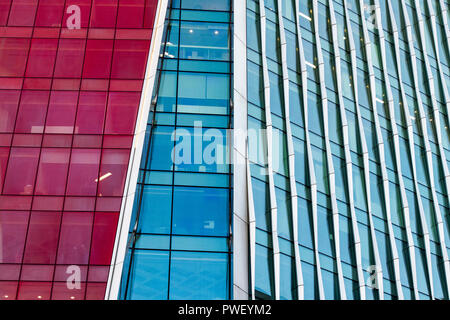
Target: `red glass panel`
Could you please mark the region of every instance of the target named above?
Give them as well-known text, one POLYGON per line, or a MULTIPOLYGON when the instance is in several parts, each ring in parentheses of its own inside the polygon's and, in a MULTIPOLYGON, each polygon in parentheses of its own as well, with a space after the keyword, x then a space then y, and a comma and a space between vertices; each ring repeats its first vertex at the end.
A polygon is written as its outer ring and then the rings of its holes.
POLYGON ((158 5, 158 1, 152 0, 146 0, 146 5, 144 19, 144 28, 153 28, 154 24, 154 20, 157 6, 158 5))
POLYGON ((106 283, 89 283, 87 284, 86 295, 86 300, 104 300, 105 293, 106 289, 106 283))
POLYGON ((51 282, 20 282, 18 296, 18 300, 46 300, 50 299, 50 295, 52 284, 51 282))
POLYGON ((19 148, 13 147, 11 149, 9 162, 7 170, 3 192, 5 194, 27 195, 31 195, 33 191, 40 149, 36 148, 19 148))
POLYGON ((109 95, 108 107, 107 112, 105 132, 107 134, 133 134, 134 132, 135 123, 141 94, 137 92, 111 92, 109 95))
POLYGON ((65 282, 61 283, 55 282, 53 286, 52 295, 51 299, 54 300, 84 300, 86 284, 85 283, 81 283, 79 284, 79 288, 68 288, 67 284, 65 282))
POLYGON ((45 132, 55 134, 73 134, 76 109, 77 104, 78 100, 78 91, 53 91, 51 95, 47 116, 45 132))
POLYGON ((30 40, 28 39, 4 38, 0 38, 0 62, 1 60, 0 76, 7 77, 19 77, 23 76, 25 69, 27 56, 30 44, 30 40))
POLYGON ((110 73, 111 61, 112 54, 113 40, 87 40, 86 50, 83 73, 83 77, 90 78, 108 78, 110 73))
POLYGON ((29 213, 22 211, 0 211, 0 263, 22 263, 22 255, 24 247, 26 234, 28 223, 28 219, 29 213))
POLYGON ((118 0, 93 0, 92 8, 91 13, 91 27, 100 28, 114 28, 116 24, 116 18, 117 6, 118 0))
POLYGON ((32 39, 31 46, 27 65, 26 74, 27 77, 51 77, 53 73, 53 68, 55 61, 58 39, 32 39))
POLYGON ((31 214, 24 259, 24 263, 37 264, 54 264, 55 261, 57 244, 61 217, 61 213, 57 212, 38 212, 36 211, 31 214))
POLYGON ((20 91, 16 90, 0 90, 0 132, 13 132, 16 114, 17 112, 19 99, 20 95, 20 91))
POLYGON ((115 150, 107 149, 103 151, 101 164, 99 191, 98 189, 99 196, 121 196, 123 193, 123 189, 125 181, 128 164, 129 156, 129 150, 115 150))
POLYGON ((21 266, 20 264, 0 264, 0 281, 16 281, 20 278, 19 277, 21 266))
POLYGON ((36 19, 35 26, 60 27, 63 14, 64 4, 64 0, 47 0, 45 1, 40 1, 38 7, 36 19))
POLYGON ((117 213, 106 213, 96 212, 94 220, 94 225, 92 241, 91 247, 90 264, 97 265, 109 265, 111 261, 111 258, 114 244, 118 215, 117 213))
POLYGON ((11 0, 0 0, 0 26, 4 26, 6 25, 10 7, 11 3, 11 0))
POLYGON ((23 265, 22 268, 21 276, 21 280, 28 281, 52 281, 53 277, 54 267, 53 265, 23 265))
POLYGON ((38 172, 35 193, 38 195, 64 195, 66 183, 68 166, 70 153, 70 149, 58 148, 43 148, 41 154, 38 172))
POLYGON ((22 91, 22 96, 18 113, 17 118, 15 132, 24 133, 42 133, 44 126, 46 112, 48 103, 49 93, 48 91, 27 91, 22 91))
POLYGON ((32 26, 34 22, 38 1, 39 0, 14 0, 11 7, 10 11, 10 15, 8 23, 9 26, 32 26))
POLYGON ((70 299, 103 299, 115 237, 124 184, 145 71, 157 0, 0 0, 0 26, 15 26, 0 30, 0 275, 0 299, 70 299), (71 14, 65 11, 71 4, 81 8, 81 30, 68 30, 64 25, 71 14), (72 264, 81 264, 81 288, 73 290, 67 287, 66 281, 72 274, 65 271, 72 264))
POLYGON ((119 2, 119 9, 117 21, 117 28, 141 28, 143 25, 144 10, 145 0, 123 0, 119 2))
POLYGON ((105 282, 108 280, 109 266, 92 266, 89 268, 89 272, 88 281, 91 282, 105 282))
POLYGON ((0 192, 2 191, 7 165, 9 154, 10 149, 6 147, 0 147, 0 192))
POLYGON ((57 261, 58 264, 87 264, 89 259, 89 251, 93 219, 93 213, 89 212, 67 212, 63 214, 57 261))
POLYGON ((103 125, 105 116, 106 106, 106 99, 107 97, 106 92, 81 92, 80 95, 77 116, 75 131, 76 134, 101 134, 103 131, 103 125))
POLYGON ((72 154, 69 173, 67 192, 68 195, 90 195, 95 196, 97 189, 97 184, 99 167, 100 157, 100 150, 92 149, 73 149, 72 154))
POLYGON ((127 79, 143 79, 145 72, 145 68, 147 60, 147 56, 149 45, 149 41, 145 40, 116 40, 114 50, 113 66, 111 76, 112 78, 127 79))
POLYGON ((18 286, 16 281, 0 281, 0 300, 14 300, 16 297, 17 290, 17 286, 18 286))
POLYGON ((85 46, 86 40, 82 39, 60 39, 57 56, 55 70, 55 77, 70 78, 77 78, 81 76, 81 74, 83 63, 85 46))

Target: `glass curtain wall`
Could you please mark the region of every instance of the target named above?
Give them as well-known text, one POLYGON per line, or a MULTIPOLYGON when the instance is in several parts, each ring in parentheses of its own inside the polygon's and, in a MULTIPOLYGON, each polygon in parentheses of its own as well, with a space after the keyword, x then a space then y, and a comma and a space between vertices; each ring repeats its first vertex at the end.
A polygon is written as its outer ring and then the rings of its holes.
POLYGON ((169 4, 155 87, 140 170, 126 258, 120 293, 120 299, 231 299, 231 250, 230 246, 231 174, 229 159, 228 134, 231 122, 230 95, 232 77, 231 46, 231 28, 232 10, 229 0, 172 0, 169 4))

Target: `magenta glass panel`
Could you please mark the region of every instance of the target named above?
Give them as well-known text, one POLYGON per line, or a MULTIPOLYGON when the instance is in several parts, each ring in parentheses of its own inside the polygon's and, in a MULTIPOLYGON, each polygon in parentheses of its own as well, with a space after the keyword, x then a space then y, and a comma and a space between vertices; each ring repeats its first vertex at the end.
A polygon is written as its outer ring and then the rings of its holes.
POLYGON ((48 0, 44 1, 40 1, 38 6, 36 19, 35 26, 44 27, 57 27, 61 25, 62 15, 63 10, 64 6, 64 0, 48 0))
POLYGON ((116 40, 114 50, 114 54, 111 78, 124 79, 139 79, 144 77, 148 50, 150 42, 143 40, 116 40))
POLYGON ((19 285, 18 296, 18 300, 46 300, 50 299, 51 290, 52 282, 28 282, 22 281, 19 285))
POLYGON ((40 195, 64 195, 65 191, 68 168, 70 153, 70 149, 66 148, 43 148, 41 152, 40 160, 37 177, 35 194, 40 195))
POLYGON ((3 184, 7 166, 10 149, 6 147, 0 147, 0 193, 2 190, 3 184))
POLYGON ((41 133, 43 132, 47 108, 49 96, 49 91, 35 91, 23 90, 22 95, 16 122, 15 132, 22 133, 41 133))
POLYGON ((110 92, 109 97, 106 120, 105 133, 108 134, 132 134, 133 132, 140 100, 140 93, 136 92, 110 92))
POLYGON ((101 134, 103 131, 103 125, 105 116, 106 108, 106 102, 107 96, 106 92, 81 92, 80 94, 75 131, 76 134, 101 134))
POLYGON ((53 66, 54 66, 58 41, 57 39, 33 39, 31 43, 26 72, 26 77, 51 77, 53 73, 53 66))
POLYGON ((24 256, 24 263, 37 264, 54 264, 55 262, 56 252, 60 225, 61 213, 59 212, 42 212, 36 211, 31 214, 24 256))
POLYGON ((66 283, 64 282, 60 283, 56 282, 53 284, 51 300, 84 300, 85 294, 86 284, 84 283, 80 283, 80 288, 69 289, 66 283))
POLYGON ((0 0, 0 254, 0 299, 46 299, 91 300, 104 298, 106 285, 126 176, 148 56, 157 0, 0 0), (68 266, 77 266, 81 273, 81 289, 70 289, 66 286, 68 266), (70 5, 77 5, 81 12, 81 29, 68 30, 66 22, 73 12, 66 10, 70 5))
POLYGON ((21 263, 23 250, 24 249, 25 239, 28 223, 28 219, 29 213, 22 211, 0 211, 0 263, 21 263))
POLYGON ((86 39, 60 39, 56 61, 54 77, 72 78, 76 78, 80 77, 83 65, 86 39))
POLYGON ((117 6, 118 0, 93 0, 92 8, 91 13, 91 19, 90 26, 96 28, 114 28, 116 24, 117 6))
POLYGON ((18 283, 15 281, 0 281, 0 300, 14 300, 16 296, 18 283))
POLYGON ((25 70, 27 57, 30 44, 30 39, 4 38, 0 38, 0 61, 2 61, 2 65, 1 76, 6 77, 19 77, 23 76, 25 70))
POLYGON ((13 132, 14 128, 15 120, 17 112, 19 99, 20 95, 20 91, 16 90, 0 90, 0 133, 5 132, 13 132))
POLYGON ((81 265, 88 264, 89 258, 89 251, 93 220, 93 212, 64 212, 62 221, 57 260, 57 264, 79 264, 81 265))
POLYGON ((121 150, 105 149, 102 154, 101 167, 100 173, 98 195, 101 196, 122 196, 126 176, 127 166, 128 166, 129 152, 128 150, 121 150))
POLYGON ((11 0, 0 0, 0 26, 2 26, 6 25, 7 20, 11 3, 11 0))
POLYGON ((78 98, 78 91, 53 91, 51 95, 48 109, 46 122, 45 133, 62 134, 72 134, 74 129, 75 115, 77 106, 78 98))
POLYGON ((40 149, 38 148, 16 148, 11 148, 8 166, 4 184, 3 192, 4 194, 27 195, 31 195, 33 192, 40 149))
POLYGON ((104 283, 89 283, 87 284, 86 293, 86 300, 103 300, 105 295, 106 287, 106 282, 104 283))
POLYGON ((89 195, 96 196, 98 177, 100 159, 100 150, 96 149, 73 149, 71 158, 68 181, 67 192, 68 195, 89 195))
POLYGON ((110 73, 110 69, 112 54, 113 40, 87 40, 86 50, 83 73, 83 77, 90 78, 108 78, 110 73))
POLYGON ((128 0, 124 1, 119 1, 119 8, 117 22, 117 28, 140 28, 143 26, 144 10, 145 0, 128 0))
POLYGON ((116 229, 118 217, 118 213, 107 213, 99 212, 95 214, 94 223, 92 242, 91 247, 90 264, 99 265, 106 265, 110 263, 113 248, 116 229))
POLYGON ((39 0, 14 0, 10 9, 10 14, 8 22, 8 26, 32 26, 34 22, 38 1, 39 0))

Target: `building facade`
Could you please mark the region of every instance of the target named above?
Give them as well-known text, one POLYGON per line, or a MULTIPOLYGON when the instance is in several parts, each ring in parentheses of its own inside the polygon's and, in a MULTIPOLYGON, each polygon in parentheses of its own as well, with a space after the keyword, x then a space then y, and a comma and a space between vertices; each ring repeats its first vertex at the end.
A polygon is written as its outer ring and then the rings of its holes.
POLYGON ((421 300, 450 298, 450 118, 450 4, 444 0, 113 0, 0 0, 0 299, 150 299, 421 300))

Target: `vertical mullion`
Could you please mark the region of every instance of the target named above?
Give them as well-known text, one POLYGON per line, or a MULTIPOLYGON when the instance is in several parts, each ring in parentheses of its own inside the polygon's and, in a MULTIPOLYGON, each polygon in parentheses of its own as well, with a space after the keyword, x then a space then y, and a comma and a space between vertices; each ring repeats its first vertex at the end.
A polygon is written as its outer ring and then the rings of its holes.
MULTIPOLYGON (((425 114, 422 103, 421 93, 419 89, 418 78, 416 55, 415 50, 412 32, 412 27, 406 5, 403 1, 401 2, 403 15, 405 20, 408 48, 410 52, 410 57, 412 68, 414 90, 416 97, 418 106, 423 137, 423 141, 425 146, 427 167, 432 170, 431 160, 432 160, 431 150, 428 135, 428 121, 425 114)), ((419 208, 420 218, 425 245, 425 250, 427 262, 427 268, 428 280, 430 288, 430 295, 433 300, 434 298, 433 279, 431 269, 431 263, 430 240, 428 228, 423 209, 421 200, 419 203, 419 208)), ((434 184, 431 179, 430 184, 433 188, 434 184)))
MULTIPOLYGON (((411 165, 416 198, 417 202, 421 203, 421 199, 419 186, 417 178, 414 135, 412 122, 405 91, 402 77, 400 56, 399 39, 399 34, 395 17, 395 14, 389 1, 388 4, 388 8, 392 27, 395 55, 395 62, 398 70, 397 75, 399 83, 401 98, 401 106, 406 122, 408 138, 409 156, 411 161, 411 165)), ((416 261, 415 256, 414 245, 411 227, 411 213, 406 199, 403 199, 405 190, 401 169, 399 169, 399 183, 401 187, 401 193, 403 208, 403 216, 405 221, 405 225, 411 269, 413 285, 414 296, 416 300, 420 299, 418 291, 417 280, 416 261)))
MULTIPOLYGON (((435 127, 442 168, 444 173, 445 184, 447 192, 447 200, 448 198, 448 192, 450 189, 450 177, 445 152, 443 147, 439 111, 435 95, 435 87, 434 80, 429 61, 428 55, 426 49, 424 23, 419 1, 415 0, 416 16, 418 20, 421 46, 426 67, 426 72, 428 76, 429 88, 434 117, 435 127)), ((430 180, 430 186, 433 200, 437 229, 445 271, 447 294, 450 295, 450 262, 448 258, 447 247, 445 241, 444 229, 442 216, 440 210, 436 192, 436 188, 435 184, 431 153, 426 157, 429 162, 428 169, 430 180)), ((440 65, 439 54, 439 50, 436 53, 438 65, 440 65)))
POLYGON ((233 38, 233 116, 232 152, 233 156, 233 218, 232 222, 233 226, 232 240, 233 244, 233 299, 255 299, 255 230, 254 205, 252 197, 252 186, 248 176, 250 173, 248 159, 247 137, 248 126, 247 87, 247 13, 246 2, 241 0, 233 0, 234 17, 233 38))
MULTIPOLYGON (((371 43, 364 15, 365 5, 363 0, 359 0, 360 13, 363 32, 363 36, 366 58, 365 64, 366 63, 369 73, 370 102, 372 106, 372 110, 376 129, 377 146, 380 159, 380 165, 384 182, 387 180, 387 175, 384 157, 384 147, 380 125, 378 116, 375 86, 375 78, 372 61, 371 50, 371 43)), ((379 292, 379 299, 384 301, 383 275, 377 241, 373 222, 371 206, 368 207, 369 219, 369 224, 371 237, 374 248, 378 288, 379 292)), ((365 168, 366 188, 370 183, 369 163, 367 145, 365 152, 367 153, 365 157, 366 164, 365 168)), ((390 207, 386 204, 389 198, 389 193, 386 189, 386 184, 383 183, 385 203, 386 212, 390 207)))
POLYGON ((264 0, 259 0, 261 35, 261 49, 263 69, 264 93, 264 99, 266 122, 267 155, 267 171, 269 183, 271 219, 273 254, 274 271, 275 293, 275 299, 280 300, 280 254, 278 237, 277 218, 277 208, 273 170, 273 129, 271 117, 270 94, 270 85, 266 52, 266 20, 264 0))
MULTIPOLYGON (((408 207, 402 172, 402 167, 400 157, 400 151, 399 134, 395 117, 394 102, 387 66, 386 57, 386 41, 380 13, 380 7, 379 0, 375 0, 376 8, 377 6, 376 15, 381 55, 384 80, 385 87, 387 94, 389 113, 393 137, 395 163, 397 171, 397 177, 400 186, 401 200, 403 210, 407 209, 408 207)), ((381 170, 384 174, 383 181, 385 185, 386 213, 387 222, 394 269, 394 274, 397 292, 399 300, 404 300, 404 296, 400 279, 400 270, 399 257, 394 233, 392 223, 391 210, 390 206, 389 181, 387 175, 387 171, 381 170)))
POLYGON ((314 168, 314 162, 313 162, 308 120, 308 91, 307 87, 308 79, 308 75, 302 40, 303 42, 299 20, 300 18, 300 9, 299 0, 295 0, 296 23, 297 39, 299 48, 298 53, 300 60, 302 87, 303 116, 304 122, 307 158, 311 197, 313 228, 313 240, 315 264, 317 280, 319 299, 324 300, 324 290, 318 248, 318 221, 317 212, 318 208, 317 197, 317 183, 314 168))
POLYGON ((328 125, 328 104, 327 89, 325 83, 325 78, 324 63, 321 44, 321 41, 318 28, 319 24, 318 5, 318 0, 313 0, 313 12, 314 34, 318 59, 318 66, 321 97, 321 102, 323 119, 325 147, 326 151, 329 188, 331 201, 333 226, 334 243, 335 255, 339 287, 340 294, 340 298, 345 300, 346 296, 340 252, 339 216, 337 204, 335 178, 335 172, 331 150, 328 125))
POLYGON ((304 299, 304 287, 300 255, 298 244, 298 197, 295 174, 295 154, 293 142, 290 118, 289 101, 289 79, 287 63, 287 49, 286 36, 284 26, 282 10, 282 0, 277 0, 278 14, 278 20, 281 44, 281 56, 283 83, 283 90, 286 132, 287 142, 288 164, 290 188, 291 214, 293 237, 295 265, 296 269, 296 277, 297 297, 300 301, 304 299))
MULTIPOLYGON (((337 30, 337 25, 333 1, 329 1, 329 8, 331 24, 331 29, 336 71, 336 80, 338 95, 338 101, 340 112, 342 127, 342 131, 344 147, 344 153, 346 165, 347 191, 349 198, 349 203, 352 226, 354 251, 356 259, 356 266, 358 281, 360 298, 365 297, 364 280, 362 265, 361 245, 355 209, 353 185, 353 175, 351 154, 349 144, 349 137, 347 117, 342 93, 341 70, 341 61, 337 30)), ((346 3, 344 0, 344 14, 347 19, 346 3)))

